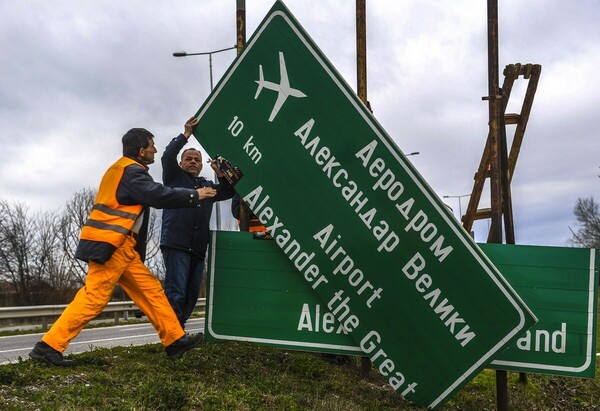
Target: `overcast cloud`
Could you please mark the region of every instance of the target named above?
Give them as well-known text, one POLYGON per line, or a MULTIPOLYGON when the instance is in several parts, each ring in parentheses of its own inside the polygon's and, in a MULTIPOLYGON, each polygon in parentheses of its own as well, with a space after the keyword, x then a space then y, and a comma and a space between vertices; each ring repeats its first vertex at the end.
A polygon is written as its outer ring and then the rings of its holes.
MULTIPOLYGON (((208 56, 172 58, 173 51, 203 52, 234 46, 236 0, 164 0, 0 1, 0 143, 0 199, 28 204, 32 211, 60 209, 80 188, 97 186, 105 169, 121 155, 120 137, 131 127, 144 127, 153 132, 160 154, 170 139, 182 131, 184 121, 197 110, 210 92, 208 56)), ((368 96, 376 117, 404 152, 420 151, 410 159, 439 196, 470 194, 487 135, 488 104, 480 99, 487 94, 487 21, 485 1, 367 0, 368 96)), ((597 135, 600 79, 597 74, 600 63, 600 1, 592 0, 569 2, 555 0, 532 1, 508 0, 499 1, 500 69, 513 62, 542 64, 542 74, 512 185, 517 244, 565 245, 574 222, 572 209, 578 197, 600 196, 600 139, 597 135)), ((355 1, 323 1, 289 0, 285 3, 349 84, 356 88, 355 1)), ((246 0, 248 39, 271 6, 272 1, 246 0)), ((213 73, 215 85, 235 56, 235 50, 213 55, 213 73)), ((518 112, 526 81, 518 79, 507 111, 518 112)), ((484 227, 477 223, 476 241, 485 241, 484 227)), ((160 163, 151 166, 151 174, 160 181, 160 163)), ((489 206, 489 190, 485 190, 480 207, 489 206)), ((458 216, 459 200, 446 199, 458 216)), ((461 199, 463 213, 468 202, 467 197, 461 199)))

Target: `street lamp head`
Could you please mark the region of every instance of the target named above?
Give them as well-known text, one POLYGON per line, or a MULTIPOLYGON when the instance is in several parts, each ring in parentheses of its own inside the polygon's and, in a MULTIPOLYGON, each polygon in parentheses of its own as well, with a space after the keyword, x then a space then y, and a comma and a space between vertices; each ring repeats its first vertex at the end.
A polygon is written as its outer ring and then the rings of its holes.
POLYGON ((177 57, 195 56, 198 55, 208 55, 210 59, 211 57, 212 59, 212 54, 214 54, 234 49, 238 48, 236 46, 232 46, 227 48, 216 50, 206 52, 192 53, 188 53, 184 51, 176 52, 174 52, 172 56, 177 57))
POLYGON ((420 154, 420 152, 412 152, 404 155, 406 156, 406 157, 420 154))
POLYGON ((465 194, 461 195, 443 195, 443 198, 457 198, 462 199, 460 198, 471 196, 471 194, 465 194))

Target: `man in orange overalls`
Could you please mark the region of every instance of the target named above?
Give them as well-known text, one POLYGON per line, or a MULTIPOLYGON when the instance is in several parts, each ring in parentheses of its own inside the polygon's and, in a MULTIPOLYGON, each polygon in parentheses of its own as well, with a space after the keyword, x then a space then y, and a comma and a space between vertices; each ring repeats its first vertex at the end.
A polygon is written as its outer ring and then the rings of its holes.
MULTIPOLYGON (((143 263, 148 221, 148 207, 165 208, 196 207, 202 199, 214 197, 216 191, 212 188, 187 189, 166 187, 154 181, 148 172, 148 165, 154 162, 155 148, 152 134, 143 128, 133 128, 122 137, 123 156, 108 169, 102 179, 91 213, 81 232, 75 257, 89 263, 85 286, 79 290, 75 297, 51 328, 34 347, 29 354, 31 358, 51 365, 67 367, 76 365, 73 361, 64 359, 63 354, 72 339, 76 337, 88 322, 100 314, 111 298, 114 287, 118 284, 147 316, 157 331, 169 359, 178 359, 186 351, 198 345, 203 339, 203 334, 186 335, 165 295, 161 284, 143 263)), ((191 118, 184 126, 185 130, 192 130, 191 118)))

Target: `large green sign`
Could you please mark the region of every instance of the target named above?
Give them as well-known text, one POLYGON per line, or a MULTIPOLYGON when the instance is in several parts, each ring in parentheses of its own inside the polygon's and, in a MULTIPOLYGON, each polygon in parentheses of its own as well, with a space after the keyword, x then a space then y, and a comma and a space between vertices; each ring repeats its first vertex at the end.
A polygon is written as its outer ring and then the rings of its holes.
POLYGON ((255 240, 247 233, 214 231, 212 235, 208 264, 207 302, 205 331, 207 341, 245 341, 278 347, 311 351, 362 355, 362 351, 311 287, 299 274, 296 268, 272 240, 255 240))
POLYGON ((245 173, 235 188, 273 235, 276 243, 302 276, 395 390, 415 403, 435 407, 443 403, 491 360, 492 356, 535 322, 535 317, 431 189, 281 2, 277 2, 198 112, 199 124, 193 132, 210 155, 221 154, 245 173))
POLYGON ((509 348, 495 357, 491 365, 493 368, 568 376, 593 378, 595 374, 597 308, 598 257, 594 249, 525 246, 481 244, 483 250, 522 297, 540 321, 519 337, 509 348))
MULTIPOLYGON (((212 237, 209 258, 206 328, 207 341, 238 340, 285 348, 344 354, 361 355, 360 349, 310 287, 298 274, 297 270, 272 241, 255 240, 248 233, 228 232, 215 232, 212 237)), ((524 333, 504 351, 496 356, 491 366, 495 368, 587 378, 593 378, 595 374, 595 359, 597 307, 598 258, 595 250, 572 248, 479 244, 486 254, 534 311, 540 322, 524 333)))

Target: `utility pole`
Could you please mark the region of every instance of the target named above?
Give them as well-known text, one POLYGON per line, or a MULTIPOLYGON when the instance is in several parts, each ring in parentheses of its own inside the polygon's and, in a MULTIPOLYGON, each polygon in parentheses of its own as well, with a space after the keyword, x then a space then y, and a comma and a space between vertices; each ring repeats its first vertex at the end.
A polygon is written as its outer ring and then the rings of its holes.
MULTIPOLYGON (((240 54, 246 42, 246 13, 245 0, 236 0, 236 17, 237 37, 236 46, 238 55, 240 54)), ((249 216, 250 212, 248 207, 244 201, 240 197, 240 218, 239 227, 240 231, 249 231, 249 216)))
MULTIPOLYGON (((488 89, 489 121, 490 157, 491 220, 491 225, 488 242, 501 244, 503 240, 502 221, 503 202, 502 165, 501 154, 500 115, 500 109, 502 105, 502 98, 499 86, 498 37, 498 7, 497 0, 488 0, 487 5, 488 51, 488 89)), ((507 370, 496 370, 497 411, 508 411, 507 370)))
POLYGON ((245 0, 236 0, 236 19, 237 35, 237 39, 236 46, 239 54, 245 45, 246 41, 246 13, 245 0))
POLYGON ((366 106, 367 104, 367 69, 366 40, 366 0, 356 0, 356 36, 357 58, 357 95, 366 106))
MULTIPOLYGON (((366 43, 366 0, 356 0, 356 36, 357 58, 357 95, 366 106, 370 108, 367 98, 367 66, 366 43)), ((363 376, 368 375, 371 367, 371 363, 368 357, 361 357, 361 372, 363 376)))

